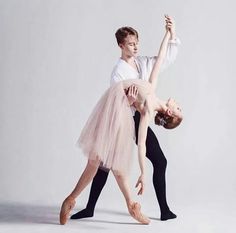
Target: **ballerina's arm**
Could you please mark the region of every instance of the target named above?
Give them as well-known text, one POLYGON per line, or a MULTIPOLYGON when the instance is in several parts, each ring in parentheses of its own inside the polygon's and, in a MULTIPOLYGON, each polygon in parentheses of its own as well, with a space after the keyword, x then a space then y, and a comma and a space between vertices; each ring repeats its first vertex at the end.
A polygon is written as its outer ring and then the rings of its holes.
POLYGON ((145 165, 144 161, 146 152, 146 146, 145 144, 147 135, 147 131, 149 120, 149 113, 143 113, 145 114, 141 114, 139 127, 138 136, 138 154, 139 164, 141 172, 141 174, 144 174, 145 172, 145 165))
POLYGON ((148 101, 145 102, 144 111, 141 112, 139 128, 138 133, 138 154, 139 164, 141 172, 140 176, 136 184, 136 187, 140 186, 138 185, 140 184, 141 186, 138 192, 138 195, 143 193, 144 189, 145 171, 145 164, 146 148, 146 144, 147 132, 150 119, 150 107, 148 101))
POLYGON ((171 35, 169 30, 167 30, 162 41, 158 54, 157 58, 154 64, 152 71, 150 75, 149 81, 152 85, 154 90, 155 89, 156 89, 158 74, 159 76, 161 66, 166 55, 168 43, 169 40, 171 35))

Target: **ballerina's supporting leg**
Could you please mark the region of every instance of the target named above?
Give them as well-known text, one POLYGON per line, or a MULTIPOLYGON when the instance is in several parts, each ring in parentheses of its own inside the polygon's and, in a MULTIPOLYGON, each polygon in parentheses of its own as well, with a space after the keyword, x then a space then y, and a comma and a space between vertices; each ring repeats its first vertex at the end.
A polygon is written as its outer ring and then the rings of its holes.
POLYGON ((141 207, 139 203, 133 201, 131 195, 128 178, 127 176, 119 174, 119 175, 114 172, 113 173, 120 189, 123 194, 126 201, 127 207, 129 212, 131 216, 139 222, 143 224, 149 224, 150 222, 149 218, 142 214, 141 211, 141 207))
POLYGON ((69 218, 74 219, 79 219, 93 217, 94 213, 94 210, 98 199, 104 186, 105 186, 108 177, 109 171, 110 170, 106 170, 99 168, 92 182, 88 201, 85 209, 83 209, 78 212, 74 214, 69 218))
POLYGON ((100 161, 96 160, 97 161, 88 160, 88 162, 79 180, 74 189, 71 193, 63 202, 61 207, 60 216, 60 224, 64 225, 67 221, 71 210, 72 210, 75 205, 75 200, 90 182, 91 182, 97 171, 100 161))

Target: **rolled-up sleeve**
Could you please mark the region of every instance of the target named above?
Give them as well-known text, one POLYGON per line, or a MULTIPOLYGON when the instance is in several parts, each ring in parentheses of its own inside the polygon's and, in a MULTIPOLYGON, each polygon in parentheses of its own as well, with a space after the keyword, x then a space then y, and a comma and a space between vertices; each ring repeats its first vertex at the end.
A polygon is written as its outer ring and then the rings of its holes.
MULTIPOLYGON (((178 53, 179 46, 181 43, 179 38, 177 38, 173 40, 169 40, 167 50, 166 55, 164 59, 162 66, 161 64, 161 68, 160 72, 164 71, 167 68, 175 61, 178 53)), ((148 69, 148 71, 151 71, 157 58, 157 56, 154 56, 150 57, 146 57, 146 62, 148 69)))
POLYGON ((169 40, 167 49, 166 56, 163 62, 161 69, 162 72, 164 70, 175 61, 178 53, 179 46, 181 43, 179 38, 177 38, 173 40, 169 40))

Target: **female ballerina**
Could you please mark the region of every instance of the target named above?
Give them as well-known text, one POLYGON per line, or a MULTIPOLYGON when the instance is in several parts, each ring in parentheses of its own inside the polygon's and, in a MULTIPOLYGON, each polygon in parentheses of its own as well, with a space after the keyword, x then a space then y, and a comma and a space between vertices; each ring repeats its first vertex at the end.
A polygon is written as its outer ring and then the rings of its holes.
POLYGON ((132 217, 142 224, 150 224, 150 219, 141 213, 141 207, 139 203, 133 201, 129 185, 127 173, 129 170, 131 160, 133 141, 135 134, 133 116, 131 111, 130 104, 135 107, 136 110, 140 112, 140 124, 138 134, 138 158, 141 173, 137 182, 136 187, 140 186, 138 194, 143 194, 144 190, 145 170, 145 161, 146 147, 145 143, 147 134, 147 130, 150 120, 154 118, 154 113, 158 113, 160 117, 156 117, 156 123, 170 129, 179 125, 182 120, 182 114, 180 109, 173 99, 166 101, 162 101, 156 97, 155 92, 158 77, 162 63, 166 53, 168 41, 170 37, 170 32, 166 31, 159 50, 158 55, 150 76, 149 81, 138 79, 133 79, 121 81, 111 86, 104 94, 98 102, 88 120, 76 144, 82 149, 84 154, 88 159, 87 165, 74 189, 62 204, 60 214, 60 222, 63 226, 67 222, 70 212, 76 204, 75 200, 90 182, 91 182, 97 171, 98 167, 102 167, 105 169, 111 169, 114 175, 120 189, 124 196, 127 205, 128 211, 132 217), (128 89, 132 91, 132 86, 136 86, 138 93, 137 98, 133 103, 129 103, 125 93, 128 89))

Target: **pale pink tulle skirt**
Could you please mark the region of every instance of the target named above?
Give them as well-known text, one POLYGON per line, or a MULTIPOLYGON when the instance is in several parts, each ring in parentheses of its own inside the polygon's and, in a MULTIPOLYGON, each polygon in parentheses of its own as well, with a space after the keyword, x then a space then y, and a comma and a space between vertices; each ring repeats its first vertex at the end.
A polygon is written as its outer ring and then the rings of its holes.
POLYGON ((100 160, 100 166, 106 169, 112 169, 116 173, 124 174, 129 171, 132 158, 132 150, 134 142, 135 134, 133 115, 123 88, 122 82, 119 82, 110 87, 99 100, 88 119, 83 129, 79 138, 76 143, 82 150, 85 156, 90 160, 100 160))

